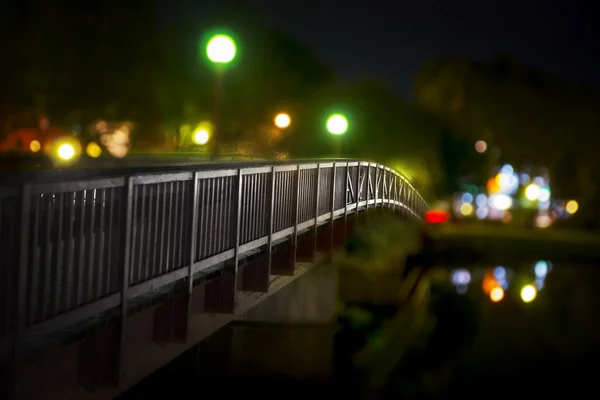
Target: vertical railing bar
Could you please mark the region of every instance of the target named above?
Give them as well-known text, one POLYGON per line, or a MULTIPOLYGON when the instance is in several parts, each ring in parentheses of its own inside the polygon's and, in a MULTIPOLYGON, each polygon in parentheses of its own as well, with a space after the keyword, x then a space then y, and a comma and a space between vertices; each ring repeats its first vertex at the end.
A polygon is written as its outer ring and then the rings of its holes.
POLYGON ((345 221, 347 219, 348 211, 348 194, 349 182, 351 178, 350 173, 350 169, 349 164, 350 163, 346 162, 345 170, 344 197, 344 217, 345 221))
POLYGON ((156 198, 154 204, 154 226, 153 238, 152 265, 151 269, 152 273, 152 276, 156 276, 160 269, 160 263, 156 256, 160 254, 158 248, 160 244, 159 240, 160 224, 159 226, 160 209, 161 185, 162 184, 158 183, 154 186, 156 198))
POLYGON ((371 192, 371 163, 367 163, 367 170, 366 177, 367 175, 366 190, 366 203, 365 208, 367 212, 369 208, 369 203, 371 192))
POLYGON ((218 190, 217 193, 217 210, 216 208, 217 222, 215 231, 213 234, 215 241, 215 248, 214 252, 217 254, 222 251, 223 245, 225 238, 226 230, 225 232, 226 210, 224 205, 226 202, 226 193, 227 187, 226 182, 226 178, 222 177, 219 177, 217 183, 218 190))
POLYGON ((164 260, 166 259, 165 254, 165 242, 167 226, 166 221, 166 212, 168 191, 167 188, 167 181, 161 184, 163 192, 162 195, 162 206, 160 232, 161 230, 160 248, 158 262, 158 274, 156 275, 161 275, 165 273, 165 264, 164 260))
MULTIPOLYGON (((146 185, 143 184, 138 187, 136 194, 140 194, 138 199, 140 202, 140 212, 139 221, 140 222, 136 221, 136 226, 139 222, 139 228, 140 234, 136 236, 140 239, 137 244, 139 245, 138 251, 137 264, 133 263, 133 274, 135 274, 134 282, 140 282, 150 277, 143 274, 144 264, 144 244, 145 228, 147 228, 145 221, 146 185)), ((134 247, 136 244, 134 242, 134 247)))
POLYGON ((78 240, 79 246, 79 253, 77 271, 78 278, 76 306, 78 306, 84 302, 87 286, 85 280, 87 278, 89 279, 86 266, 84 261, 85 257, 85 247, 86 242, 85 237, 85 228, 86 212, 85 214, 87 199, 87 190, 83 190, 81 193, 81 216, 79 236, 78 240))
POLYGON ((360 175, 361 170, 360 167, 360 163, 359 161, 356 168, 357 170, 356 176, 355 201, 356 206, 355 210, 355 214, 358 214, 359 210, 359 204, 362 192, 361 180, 360 175))
POLYGON ((150 239, 153 235, 155 229, 156 229, 153 223, 154 217, 152 197, 155 187, 154 185, 149 185, 148 190, 148 205, 146 237, 146 261, 144 267, 144 271, 143 273, 147 280, 148 279, 153 277, 151 268, 152 258, 151 256, 152 250, 150 239))
POLYGON ((125 355, 124 346, 125 342, 129 287, 129 271, 131 258, 130 258, 132 238, 133 208, 134 199, 133 194, 133 180, 131 176, 126 178, 122 204, 125 206, 124 210, 125 216, 124 221, 122 243, 122 258, 121 263, 122 267, 121 276, 120 301, 120 332, 118 344, 119 348, 119 355, 117 369, 117 376, 119 380, 123 377, 125 368, 124 369, 125 355))
POLYGON ((27 277, 29 262, 28 257, 30 253, 29 238, 31 210, 31 193, 30 186, 26 184, 23 187, 21 197, 21 214, 20 218, 21 226, 20 231, 19 266, 17 282, 16 313, 13 342, 13 353, 14 357, 13 361, 16 366, 23 357, 23 342, 26 323, 27 281, 27 277))
POLYGON ((187 290, 188 296, 188 302, 191 301, 191 297, 193 292, 193 276, 194 264, 196 260, 196 250, 198 229, 199 195, 199 174, 196 170, 193 175, 192 210, 191 239, 191 248, 188 269, 188 280, 187 282, 188 286, 187 290))
POLYGON ((233 188, 234 180, 231 176, 226 178, 226 193, 225 216, 225 227, 224 242, 221 251, 229 250, 231 243, 231 210, 233 206, 233 188))
POLYGON ((199 192, 198 197, 199 201, 198 206, 198 210, 199 220, 197 230, 198 228, 198 232, 196 240, 198 245, 197 250, 197 255, 198 259, 201 259, 207 255, 204 248, 205 236, 207 236, 205 231, 206 219, 206 209, 207 205, 206 198, 206 184, 207 180, 205 179, 200 180, 199 177, 199 192))
POLYGON ((298 239, 297 241, 298 233, 299 209, 300 201, 299 203, 300 187, 300 179, 301 171, 299 163, 296 169, 296 181, 294 197, 295 198, 294 203, 295 214, 294 217, 293 235, 292 240, 294 264, 295 265, 298 243, 298 239))
POLYGON ((180 193, 182 189, 182 184, 186 183, 182 181, 174 181, 174 189, 173 193, 174 197, 173 202, 173 211, 172 215, 173 221, 172 227, 173 231, 173 239, 171 247, 171 268, 175 269, 179 267, 178 261, 179 253, 179 246, 183 239, 179 235, 179 229, 183 223, 183 221, 180 221, 179 214, 181 209, 181 205, 179 201, 180 193))
POLYGON ((334 161, 331 177, 331 209, 330 232, 330 244, 333 245, 334 229, 334 217, 335 205, 336 183, 336 164, 334 161))
POLYGON ((63 272, 63 256, 65 245, 63 230, 64 219, 64 200, 65 194, 63 193, 58 194, 59 198, 58 221, 58 229, 56 238, 58 242, 56 249, 56 264, 54 270, 55 275, 54 276, 55 287, 53 293, 53 305, 52 314, 54 315, 58 313, 60 309, 60 300, 63 284, 65 282, 61 282, 61 275, 63 272))
MULTIPOLYGON (((238 185, 236 205, 236 223, 234 241, 234 266, 235 276, 237 276, 238 271, 239 257, 240 235, 241 209, 242 204, 243 184, 243 175, 242 168, 239 167, 237 177, 238 175, 238 185)), ((234 282, 237 282, 237 279, 234 279, 234 282)))
POLYGON ((380 174, 379 167, 376 163, 375 165, 374 172, 374 182, 373 189, 374 207, 377 208, 377 203, 379 192, 378 194, 379 188, 379 182, 380 174))
MULTIPOLYGON (((250 211, 249 206, 249 194, 247 190, 242 193, 242 204, 240 236, 244 239, 249 235, 249 223, 248 223, 250 211)), ((242 174, 242 180, 245 181, 247 187, 250 187, 249 183, 250 179, 248 175, 242 174)), ((232 237, 234 237, 235 232, 232 232, 232 237)), ((239 186, 236 180, 236 188, 239 186)), ((235 247, 235 243, 232 243, 232 247, 235 247)), ((238 195, 234 193, 235 197, 238 195)))
POLYGON ((272 252, 273 232, 274 214, 275 192, 275 167, 272 165, 270 175, 270 204, 269 208, 268 231, 268 276, 272 275, 271 274, 272 260, 272 252))
POLYGON ((86 300, 84 301, 88 302, 94 299, 94 279, 96 279, 96 271, 95 264, 96 258, 94 253, 95 243, 95 200, 94 196, 96 192, 96 189, 93 189, 88 192, 91 198, 89 203, 90 207, 90 219, 88 235, 88 241, 87 239, 88 246, 87 250, 89 253, 87 267, 88 272, 87 291, 88 291, 86 300))
POLYGON ((218 178, 210 178, 210 187, 209 198, 210 210, 208 214, 208 221, 207 228, 208 232, 207 237, 207 255, 212 256, 214 253, 214 246, 215 238, 214 233, 216 224, 217 212, 217 190, 218 178))
POLYGON ((98 270, 97 277, 98 281, 96 284, 96 290, 99 297, 103 297, 109 293, 103 292, 102 286, 104 277, 104 250, 106 232, 105 231, 105 211, 106 189, 102 188, 99 202, 100 206, 100 214, 99 218, 100 226, 99 228, 100 232, 100 237, 98 243, 98 270))
POLYGON ((190 221, 186 218, 187 205, 189 204, 187 200, 187 185, 188 187, 187 181, 181 184, 181 188, 179 220, 179 241, 177 263, 177 267, 179 268, 184 266, 186 262, 184 256, 184 249, 186 248, 187 240, 184 236, 185 226, 184 221, 190 221))
POLYGON ((217 217, 216 219, 217 221, 214 234, 215 242, 214 253, 218 254, 221 247, 223 232, 224 214, 223 210, 224 196, 223 197, 224 190, 223 177, 219 177, 217 181, 218 192, 217 195, 217 208, 216 213, 217 217))
POLYGON ((54 214, 54 200, 49 197, 54 195, 50 194, 49 193, 47 201, 46 230, 46 234, 44 246, 45 248, 44 256, 45 260, 45 266, 43 276, 42 294, 40 297, 40 307, 41 315, 38 317, 47 318, 48 307, 50 303, 51 292, 54 288, 52 285, 51 273, 53 268, 52 259, 53 246, 52 233, 52 226, 54 214))
POLYGON ((33 260, 28 267, 31 272, 31 276, 27 278, 31 280, 30 289, 26 305, 29 306, 27 311, 29 315, 26 319, 26 323, 34 319, 38 303, 40 274, 39 261, 40 246, 39 241, 39 232, 41 208, 41 203, 40 196, 36 194, 34 205, 34 214, 32 242, 33 258, 33 260))
POLYGON ((316 178, 315 187, 316 185, 315 194, 315 210, 314 215, 315 213, 314 219, 315 217, 314 226, 314 241, 313 246, 316 251, 318 232, 318 225, 319 207, 320 185, 321 163, 317 163, 316 178))
POLYGON ((174 186, 176 182, 172 181, 167 183, 168 190, 167 195, 167 206, 168 210, 167 217, 167 231, 166 244, 165 263, 165 267, 163 273, 170 271, 172 267, 172 242, 175 229, 174 225, 173 212, 174 186))
POLYGON ((116 190, 115 188, 110 188, 110 197, 108 215, 107 237, 108 241, 107 249, 106 282, 106 292, 107 294, 111 292, 111 284, 112 276, 111 271, 113 263, 112 262, 112 253, 113 231, 112 233, 114 218, 114 206, 115 196, 114 194, 116 190))

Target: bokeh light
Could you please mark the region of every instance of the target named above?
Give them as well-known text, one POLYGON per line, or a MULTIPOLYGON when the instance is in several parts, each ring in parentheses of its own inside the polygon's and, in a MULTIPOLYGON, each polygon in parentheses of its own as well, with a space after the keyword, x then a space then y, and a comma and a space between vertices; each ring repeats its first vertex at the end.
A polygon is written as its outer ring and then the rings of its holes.
POLYGON ((342 135, 347 132, 348 126, 348 122, 345 116, 341 114, 335 114, 330 116, 327 120, 326 125, 328 131, 333 135, 342 135))
POLYGON ((90 142, 86 148, 86 152, 90 157, 95 158, 99 157, 101 155, 102 151, 101 147, 96 143, 94 142, 90 142))
POLYGON ((566 203, 565 208, 566 212, 571 215, 575 214, 578 211, 579 207, 578 202, 574 200, 571 200, 566 203))
POLYGON ((504 290, 500 287, 494 287, 490 292, 490 298, 493 302, 497 302, 501 301, 504 297, 504 290))
POLYGON ((520 295, 522 300, 526 303, 532 302, 536 297, 537 295, 537 291, 536 289, 533 285, 529 284, 525 286, 521 289, 520 295))
POLYGON ((34 140, 30 142, 30 150, 35 153, 36 153, 41 150, 41 145, 39 141, 38 140, 34 140))
POLYGON ((59 146, 57 151, 57 155, 63 160, 67 161, 71 159, 75 156, 75 150, 73 146, 73 145, 66 143, 59 146))
POLYGON ((205 145, 209 141, 210 135, 207 129, 201 128, 195 131, 192 137, 192 141, 193 140, 195 144, 201 145, 205 145))
POLYGON ((212 62, 220 64, 225 64, 231 62, 235 58, 236 52, 236 45, 234 41, 230 36, 220 34, 212 37, 209 41, 206 48, 206 52, 208 57, 212 62))
POLYGON ((278 128, 284 129, 290 126, 291 122, 291 118, 288 114, 284 113, 280 113, 275 116, 274 123, 278 128))
POLYGON ((475 144, 475 148, 478 153, 484 153, 487 149, 487 144, 486 142, 482 140, 478 140, 475 144))

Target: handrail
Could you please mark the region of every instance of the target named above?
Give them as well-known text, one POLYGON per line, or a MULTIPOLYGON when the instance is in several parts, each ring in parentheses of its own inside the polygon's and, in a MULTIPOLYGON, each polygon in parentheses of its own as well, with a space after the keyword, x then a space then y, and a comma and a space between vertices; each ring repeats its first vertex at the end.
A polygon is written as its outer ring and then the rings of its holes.
POLYGON ((414 219, 422 220, 427 204, 406 177, 384 165, 354 160, 297 160, 274 162, 261 161, 207 164, 161 168, 127 168, 106 176, 57 171, 48 179, 26 179, 17 184, 0 181, 0 253, 3 257, 0 269, 0 356, 20 343, 14 338, 30 338, 59 330, 113 308, 120 307, 125 311, 127 301, 156 289, 184 280, 189 282, 226 262, 236 265, 246 254, 267 247, 269 252, 275 243, 294 239, 298 234, 328 222, 374 207, 398 209, 414 219))

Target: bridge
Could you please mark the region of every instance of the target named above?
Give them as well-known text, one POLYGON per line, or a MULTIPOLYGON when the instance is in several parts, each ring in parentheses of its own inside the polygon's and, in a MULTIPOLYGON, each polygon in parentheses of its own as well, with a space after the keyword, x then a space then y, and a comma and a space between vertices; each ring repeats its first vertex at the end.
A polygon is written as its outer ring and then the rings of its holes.
MULTIPOLYGON (((307 309, 319 309, 317 302, 334 289, 323 289, 310 269, 354 232, 358 214, 371 209, 386 210, 420 221, 428 205, 405 176, 381 164, 352 160, 308 160, 279 162, 260 161, 109 170, 52 171, 29 173, 0 181, 0 361, 3 367, 3 398, 35 398, 43 393, 45 398, 112 398, 235 318, 247 318, 251 309, 260 309, 260 303, 291 282, 307 282, 301 292, 307 309)), ((262 318, 276 311, 255 311, 262 318)))

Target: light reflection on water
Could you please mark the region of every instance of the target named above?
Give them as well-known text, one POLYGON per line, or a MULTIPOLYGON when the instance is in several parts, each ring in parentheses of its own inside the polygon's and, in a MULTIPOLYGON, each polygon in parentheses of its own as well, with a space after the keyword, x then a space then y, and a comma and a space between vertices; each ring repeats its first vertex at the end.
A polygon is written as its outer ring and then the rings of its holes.
POLYGON ((545 259, 530 264, 462 268, 450 271, 440 271, 440 276, 446 276, 441 280, 450 288, 454 287, 460 297, 469 297, 475 305, 477 310, 472 317, 476 320, 477 331, 470 346, 457 360, 453 380, 456 385, 467 387, 477 382, 491 382, 500 378, 516 380, 525 379, 536 371, 548 375, 548 385, 567 385, 570 390, 577 390, 587 384, 580 381, 594 369, 589 369, 589 362, 595 363, 600 352, 600 270, 597 266, 555 265, 545 259), (552 382, 552 375, 561 381, 552 382))

